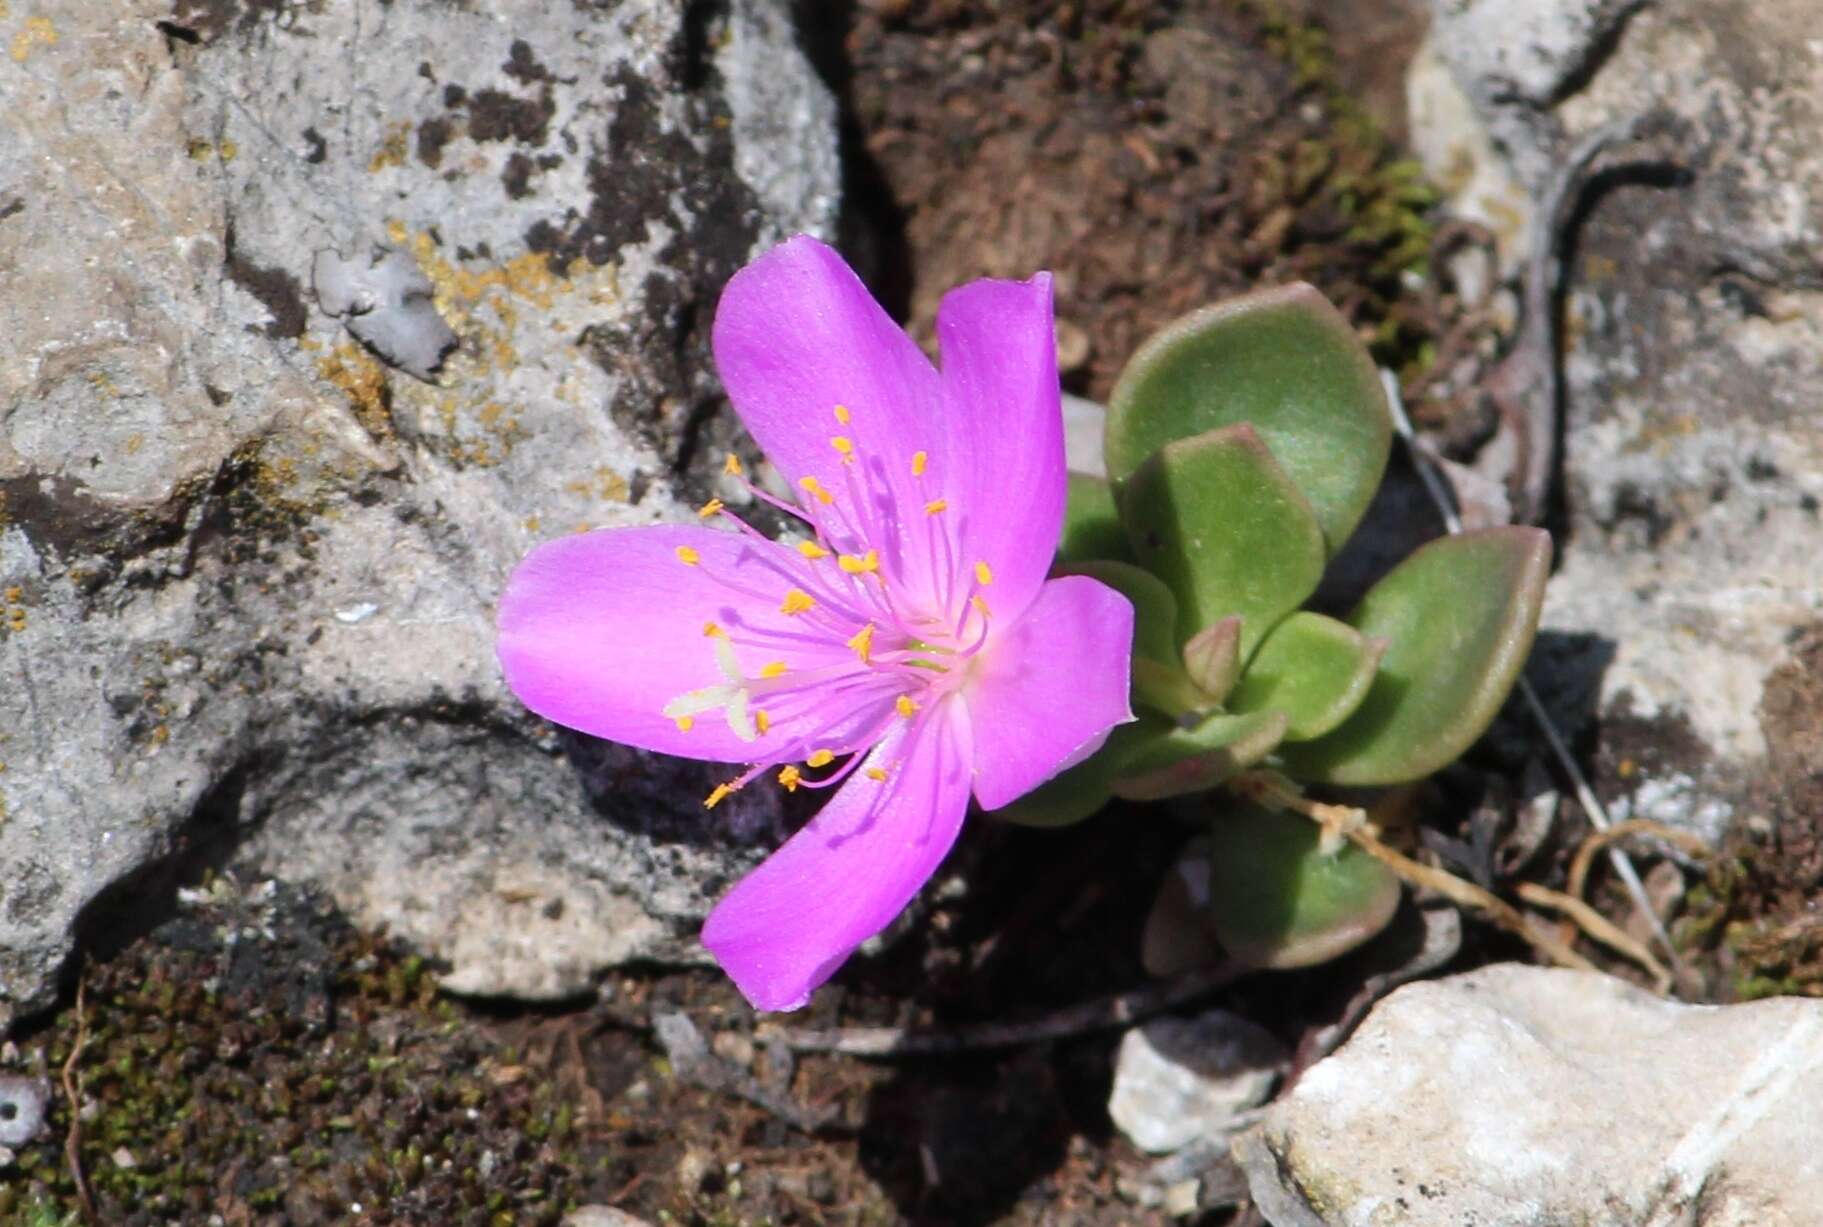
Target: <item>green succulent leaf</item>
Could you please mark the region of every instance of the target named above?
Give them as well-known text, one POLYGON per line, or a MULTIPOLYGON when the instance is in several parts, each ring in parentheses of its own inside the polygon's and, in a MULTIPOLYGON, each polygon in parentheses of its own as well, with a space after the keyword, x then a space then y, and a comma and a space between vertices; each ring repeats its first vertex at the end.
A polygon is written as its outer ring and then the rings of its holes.
POLYGON ((1183 317, 1150 338, 1127 364, 1110 398, 1105 450, 1108 472, 1118 488, 1165 444, 1245 421, 1253 425, 1314 510, 1330 555, 1339 550, 1359 521, 1380 482, 1390 449, 1391 419, 1373 361, 1351 327, 1317 290, 1302 283, 1254 293, 1183 317))
POLYGON ((1143 712, 1135 721, 1114 728, 1103 747, 1087 759, 1057 775, 1033 791, 999 809, 987 811, 988 816, 1028 826, 1061 828, 1090 818, 1115 796, 1113 782, 1130 754, 1176 727, 1172 722, 1143 712))
POLYGON ((1210 929, 1232 957, 1263 969, 1312 966, 1336 958, 1379 933, 1395 914, 1402 890, 1394 873, 1350 843, 1332 853, 1321 850, 1318 825, 1299 815, 1270 811, 1247 801, 1223 799, 1208 834, 1208 900, 1202 905, 1210 929))
POLYGON ((1366 696, 1387 642, 1370 638, 1341 622, 1314 612, 1298 611, 1286 617, 1266 637, 1225 705, 1234 712, 1280 709, 1289 716, 1286 741, 1308 741, 1337 727, 1360 706, 1366 696))
POLYGON ((1456 758, 1485 731, 1516 680, 1533 641, 1551 558, 1550 536, 1541 529, 1511 526, 1465 533, 1433 541, 1412 554, 1371 589, 1348 622, 1363 635, 1388 641, 1378 670, 1360 707, 1336 729, 1317 739, 1282 747, 1286 773, 1303 780, 1346 785, 1385 785, 1423 778, 1456 758))
POLYGON ((1193 682, 1215 703, 1221 703, 1232 689, 1240 673, 1241 660, 1239 651, 1242 622, 1241 617, 1230 615, 1197 632, 1184 644, 1182 655, 1185 669, 1193 682))
POLYGON ((1175 599, 1162 581, 1134 564, 1102 560, 1062 565, 1057 572, 1092 577, 1126 595, 1136 610, 1132 668, 1133 700, 1173 718, 1208 707, 1211 703, 1191 681, 1180 662, 1176 636, 1177 611, 1175 599))
POLYGON ((1241 715, 1213 714, 1192 727, 1148 725, 1150 732, 1126 744, 1110 786, 1115 795, 1131 800, 1156 800, 1208 790, 1265 757, 1282 739, 1288 719, 1284 713, 1273 711, 1241 715))
POLYGON ((1252 427, 1241 424, 1165 444, 1131 474, 1116 495, 1135 561, 1165 582, 1177 600, 1180 627, 1206 627, 1231 615, 1242 618, 1239 655, 1244 662, 1271 627, 1314 592, 1326 562, 1322 533, 1308 505, 1252 427))
POLYGON ((1101 560, 1130 561, 1131 557, 1125 532, 1120 523, 1110 484, 1105 479, 1071 471, 1067 476, 1066 505, 1058 552, 1058 562, 1101 560))
POLYGON ((1031 792, 1000 808, 986 812, 987 816, 1021 825, 1044 828, 1060 828, 1076 824, 1093 816, 1114 797, 1109 778, 1111 763, 1094 755, 1088 760, 1061 773, 1031 792))

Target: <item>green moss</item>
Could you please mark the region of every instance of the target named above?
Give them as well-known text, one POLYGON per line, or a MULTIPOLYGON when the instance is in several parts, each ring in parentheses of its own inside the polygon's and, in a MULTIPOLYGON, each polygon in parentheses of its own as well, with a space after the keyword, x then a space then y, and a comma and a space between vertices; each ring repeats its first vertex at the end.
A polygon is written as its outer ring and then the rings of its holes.
POLYGON ((1290 67, 1298 86, 1321 98, 1329 122, 1325 141, 1304 141, 1268 173, 1273 180, 1262 188, 1291 199, 1329 205, 1349 223, 1343 238, 1374 253, 1366 289, 1370 300, 1360 313, 1372 322, 1369 341, 1377 361, 1407 375, 1424 369, 1435 353, 1434 336, 1394 303, 1406 293, 1404 278, 1426 276, 1435 227, 1434 212, 1440 198, 1416 161, 1399 158, 1379 123, 1340 85, 1328 32, 1290 14, 1281 0, 1230 0, 1234 6, 1263 30, 1267 49, 1290 67))

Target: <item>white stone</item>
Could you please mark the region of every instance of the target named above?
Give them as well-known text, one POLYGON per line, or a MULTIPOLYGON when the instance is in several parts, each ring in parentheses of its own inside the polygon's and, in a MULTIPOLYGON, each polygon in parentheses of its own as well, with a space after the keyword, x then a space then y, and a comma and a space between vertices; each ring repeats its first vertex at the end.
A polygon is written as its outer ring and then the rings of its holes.
POLYGON ((1170 1153, 1198 1139, 1219 1136, 1238 1127, 1237 1115, 1265 1101, 1288 1056, 1272 1034, 1245 1019, 1222 1010, 1211 1010, 1190 1019, 1162 1018, 1133 1029, 1124 1036, 1117 1057, 1108 1113, 1117 1127, 1140 1149, 1157 1154, 1170 1153))
POLYGON ((1567 970, 1500 965, 1399 990, 1379 1005, 1345 1047, 1310 1070, 1235 1147, 1258 1203, 1275 1227, 1362 1227, 1383 1223, 1411 1227, 1536 1227, 1571 1222, 1591 1227, 1788 1227, 1823 1222, 1823 1149, 1816 1145, 1816 1105, 1823 1101, 1823 1002, 1784 998, 1722 1008, 1660 1000, 1613 978, 1567 970))

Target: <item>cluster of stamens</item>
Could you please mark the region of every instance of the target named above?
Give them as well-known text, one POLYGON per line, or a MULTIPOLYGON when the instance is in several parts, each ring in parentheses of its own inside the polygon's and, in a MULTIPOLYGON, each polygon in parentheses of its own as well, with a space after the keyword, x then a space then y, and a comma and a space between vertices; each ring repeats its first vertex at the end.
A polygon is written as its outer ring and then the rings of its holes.
MULTIPOLYGON (((813 475, 800 478, 797 506, 776 498, 746 479, 739 457, 728 455, 724 470, 757 499, 801 521, 810 533, 786 551, 734 514, 716 497, 699 509, 703 519, 722 518, 753 539, 761 566, 779 580, 777 588, 746 575, 711 574, 749 609, 767 602, 792 621, 792 630, 709 622, 703 632, 725 682, 676 697, 663 711, 686 733, 703 713, 720 710, 738 739, 758 742, 786 722, 792 730, 785 757, 800 759, 781 768, 776 779, 786 789, 831 787, 859 768, 864 750, 959 684, 964 668, 986 641, 991 611, 983 594, 994 578, 986 561, 963 565, 948 498, 927 496, 935 479, 925 450, 904 458, 921 502, 920 514, 906 516, 886 479, 889 457, 868 455, 848 407, 836 405, 833 416, 844 432, 829 437, 847 488, 838 494, 813 475), (790 655, 806 646, 845 648, 845 655, 793 667, 790 655), (767 656, 755 676, 743 672, 736 646, 767 656), (804 772, 829 766, 842 753, 850 757, 833 772, 813 779, 804 772), (919 534, 923 554, 906 547, 919 534)), ((711 791, 704 804, 711 808, 766 770, 758 765, 711 791)), ((675 556, 685 566, 705 566, 698 550, 679 545, 675 556)), ((883 784, 898 763, 868 766, 863 775, 883 784)))

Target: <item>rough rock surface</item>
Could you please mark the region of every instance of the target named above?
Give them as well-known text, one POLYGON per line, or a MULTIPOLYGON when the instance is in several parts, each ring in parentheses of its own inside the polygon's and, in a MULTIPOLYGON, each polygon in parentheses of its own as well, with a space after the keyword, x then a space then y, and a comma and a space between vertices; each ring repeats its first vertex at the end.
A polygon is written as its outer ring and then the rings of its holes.
POLYGON ((1117 1055, 1108 1113, 1117 1127, 1141 1149, 1154 1154, 1171 1153, 1198 1139, 1216 1138, 1237 1128, 1239 1114, 1264 1102, 1290 1056, 1271 1033, 1242 1017, 1218 1008, 1191 1018, 1163 1018, 1126 1032, 1117 1055))
MULTIPOLYGON (((475 992, 548 996, 581 991, 601 966, 630 957, 690 958, 704 906, 776 836, 777 804, 756 789, 706 822, 693 799, 714 780, 699 768, 566 741, 521 710, 499 682, 491 648, 491 605, 509 567, 532 543, 556 533, 676 515, 680 497, 702 497, 733 430, 718 406, 704 339, 716 292, 733 269, 787 232, 831 230, 837 181, 833 107, 774 0, 691 7, 660 0, 515 8, 432 3, 72 0, 47 11, 0 5, 0 269, 0 1000, 0 1023, 41 1004, 77 933, 158 894, 172 873, 227 859, 328 889, 359 922, 387 927, 451 962, 450 985, 475 992), (358 265, 409 258, 460 344, 426 381, 383 365, 313 298, 312 265, 323 251, 358 265)), ((409 306, 417 277, 389 279, 409 306)))
POLYGON ((1823 1221, 1823 1152, 1815 1143, 1816 1104, 1823 1101, 1823 1002, 1786 998, 1721 1008, 1663 1001, 1606 976, 1566 970, 1499 964, 1457 977, 1407 986, 1386 999, 1339 1052, 1311 1068, 1236 1147, 1257 1202, 1274 1226, 1527 1227, 1572 1223, 1596 1227, 1791 1227, 1823 1221))
POLYGON ((1762 768, 1767 744, 1756 714, 1767 675, 1786 659, 1791 638, 1823 612, 1816 562, 1823 494, 1823 429, 1813 409, 1823 398, 1823 198, 1823 49, 1811 0, 1728 6, 1697 0, 1553 0, 1521 5, 1492 0, 1434 2, 1431 49, 1472 105, 1450 133, 1433 130, 1418 144, 1460 159, 1432 169, 1470 195, 1503 174, 1536 196, 1563 150, 1609 122, 1661 113, 1660 134, 1630 150, 1661 163, 1601 179, 1588 194, 1567 273, 1564 476, 1569 525, 1546 603, 1535 677, 1570 724, 1592 715, 1648 744, 1680 747, 1652 771, 1607 784, 1621 811, 1719 833, 1762 768), (1503 161, 1486 176, 1471 165, 1477 147, 1503 161), (1598 694, 1575 680, 1600 675, 1598 694))

